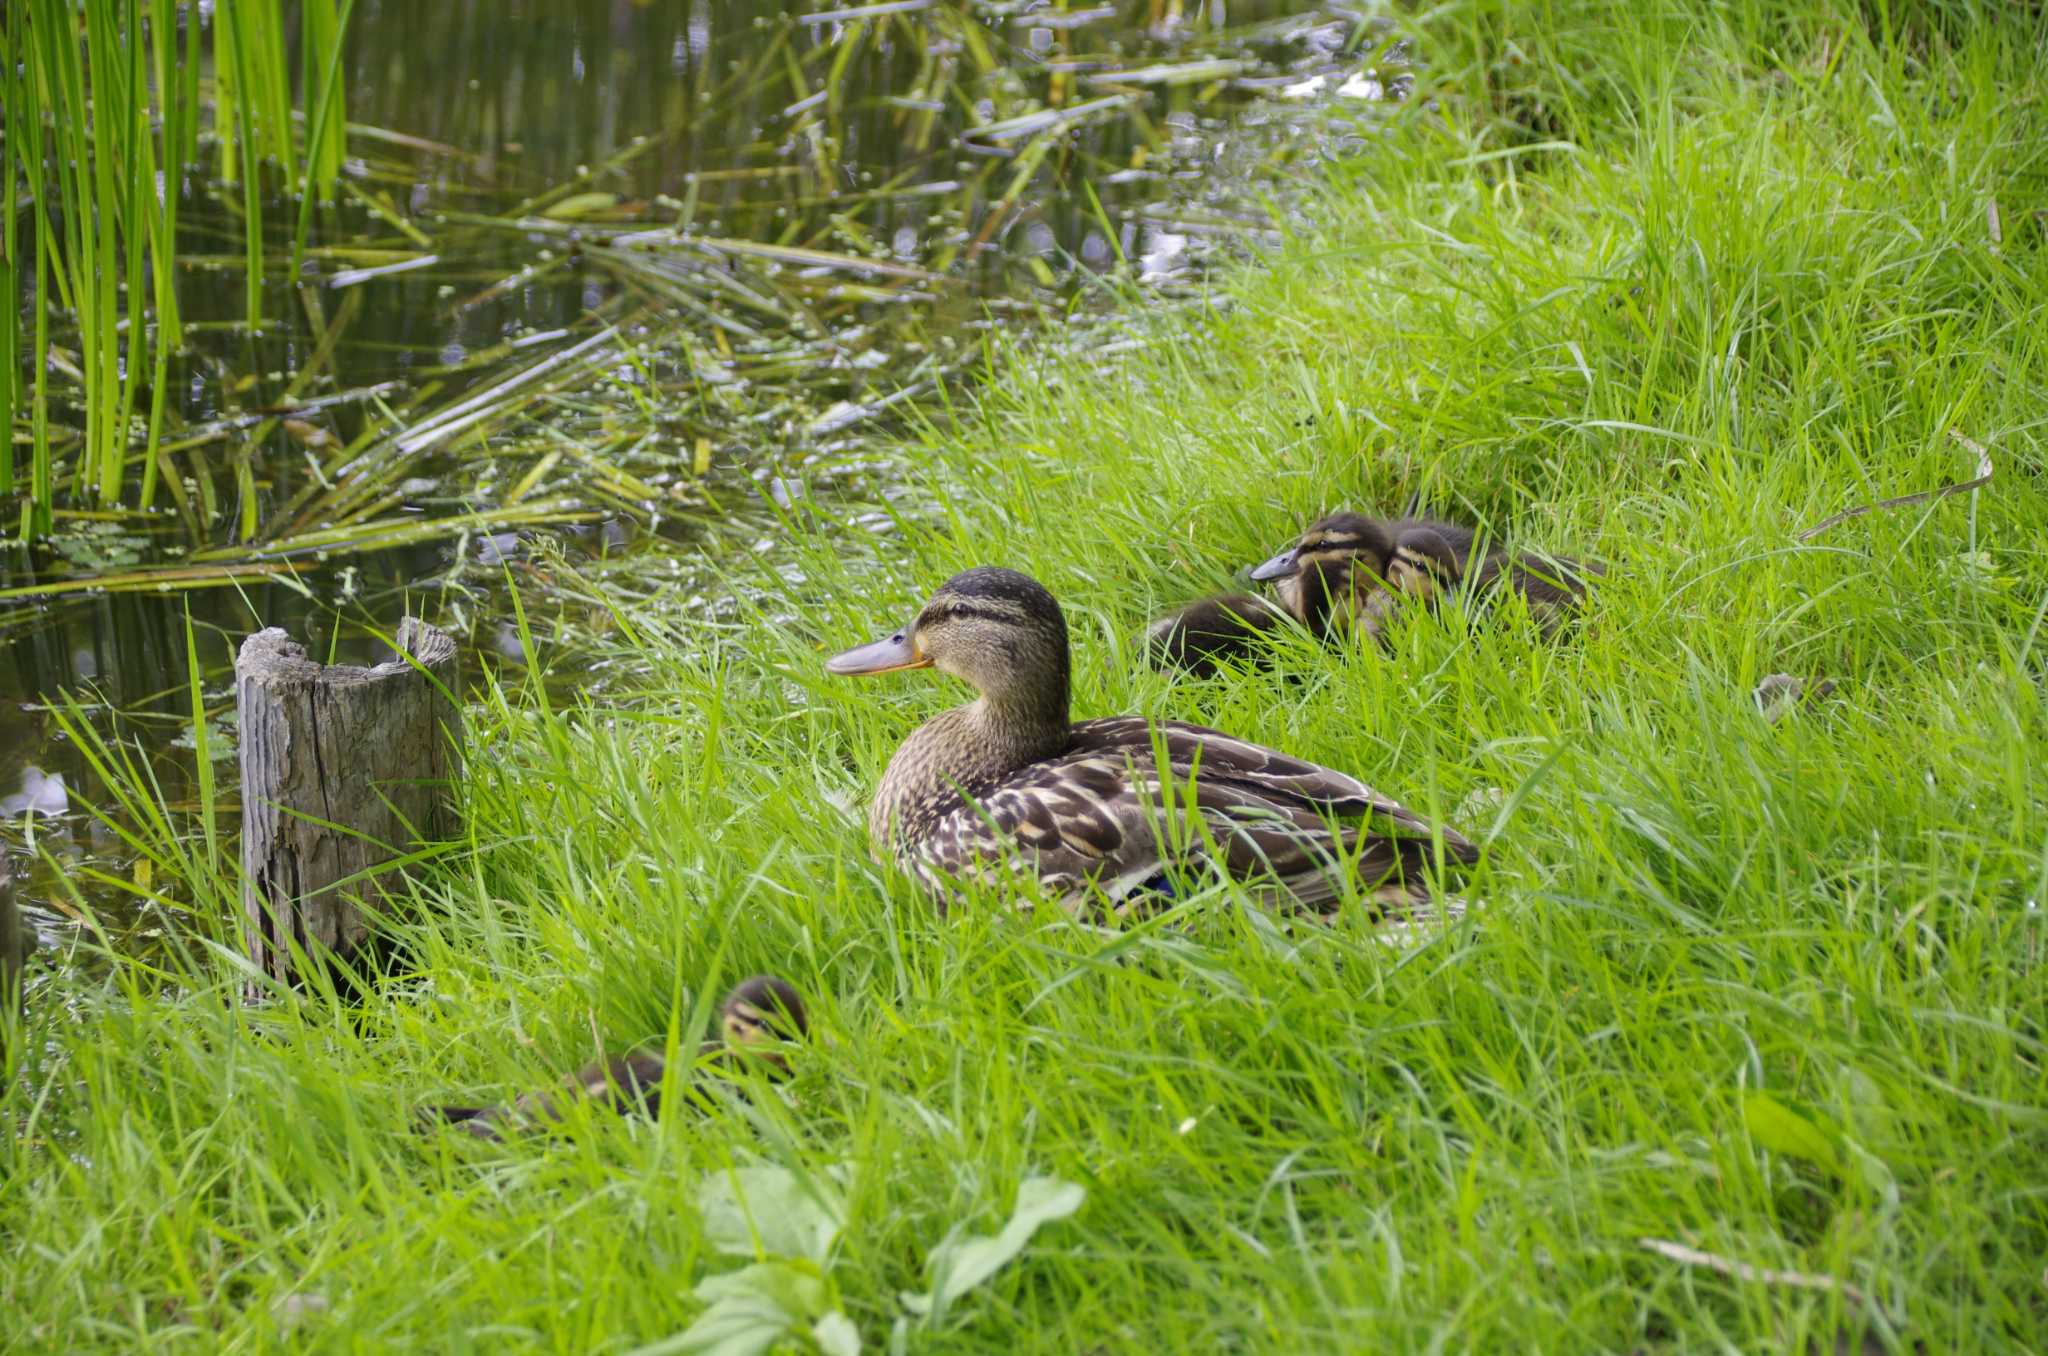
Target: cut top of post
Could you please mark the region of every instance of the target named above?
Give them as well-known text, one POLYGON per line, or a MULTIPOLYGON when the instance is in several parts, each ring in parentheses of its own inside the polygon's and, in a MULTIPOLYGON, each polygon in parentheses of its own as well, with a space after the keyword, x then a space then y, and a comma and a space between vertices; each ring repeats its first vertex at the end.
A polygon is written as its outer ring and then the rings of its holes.
POLYGON ((379 681, 398 671, 421 668, 429 671, 456 658, 455 641, 442 630, 410 616, 401 621, 394 638, 397 657, 372 666, 326 665, 310 658, 304 645, 291 639, 283 628, 269 627, 247 637, 236 660, 237 677, 255 677, 338 686, 379 681))

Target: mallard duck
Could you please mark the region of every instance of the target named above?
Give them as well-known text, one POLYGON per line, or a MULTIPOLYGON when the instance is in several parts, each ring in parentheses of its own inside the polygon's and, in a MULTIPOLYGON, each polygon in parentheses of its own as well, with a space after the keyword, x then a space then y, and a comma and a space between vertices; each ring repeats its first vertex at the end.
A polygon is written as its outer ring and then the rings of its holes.
POLYGON ((1148 628, 1142 644, 1153 667, 1179 669, 1202 677, 1215 673, 1224 660, 1245 658, 1261 653, 1261 642, 1290 621, 1289 615, 1273 602, 1250 594, 1230 594, 1199 600, 1155 620, 1148 628))
MULTIPOLYGON (((556 1091, 525 1093, 509 1104, 487 1107, 438 1106, 426 1109, 426 1120, 456 1123, 466 1132, 488 1139, 501 1139, 506 1131, 558 1123, 568 1103, 582 1097, 615 1112, 644 1111, 649 1117, 658 1115, 666 1061, 658 1054, 643 1051, 603 1058, 564 1078, 556 1091)), ((789 1071, 783 1047, 803 1039, 809 1032, 808 1012, 800 995, 790 983, 772 975, 754 975, 734 987, 718 1005, 716 1036, 703 1042, 696 1058, 735 1069, 748 1061, 771 1077, 785 1076, 789 1071)))
POLYGON ((1119 915, 1148 895, 1172 894, 1176 876, 1212 867, 1247 883, 1273 903, 1325 911, 1342 901, 1350 877, 1381 901, 1415 905, 1431 898, 1423 873, 1440 841, 1446 860, 1469 864, 1477 850, 1453 829, 1433 825, 1351 776, 1198 725, 1128 715, 1070 723, 1070 651, 1065 617, 1050 592, 1015 570, 981 566, 948 579, 902 631, 828 660, 828 673, 857 676, 930 666, 967 682, 977 699, 935 716, 905 739, 887 766, 869 808, 868 829, 876 855, 892 860, 944 904, 961 878, 999 883, 1027 873, 1076 912, 1090 913, 1098 893, 1119 915))
POLYGON ((1502 581, 1521 593, 1540 628, 1550 635, 1582 599, 1589 574, 1601 573, 1600 566, 1496 549, 1478 554, 1473 530, 1447 521, 1412 516, 1388 520, 1355 513, 1337 513, 1313 522, 1292 545, 1249 571, 1251 580, 1274 585, 1278 607, 1244 595, 1204 600, 1159 619, 1147 631, 1146 648, 1153 665, 1207 675, 1225 659, 1258 660, 1262 641, 1289 616, 1323 639, 1333 641, 1354 630, 1379 640, 1404 605, 1434 606, 1442 597, 1465 589, 1482 596, 1502 581))
POLYGON ((1384 521, 1353 513, 1338 513, 1313 522, 1296 542, 1250 571, 1252 580, 1273 583, 1284 607, 1326 636, 1352 628, 1378 639, 1396 611, 1407 602, 1433 605, 1446 595, 1463 590, 1480 597, 1502 584, 1521 594, 1540 629, 1549 636, 1582 601, 1591 577, 1605 572, 1603 565, 1495 548, 1479 553, 1474 530, 1444 520, 1409 518, 1384 521))

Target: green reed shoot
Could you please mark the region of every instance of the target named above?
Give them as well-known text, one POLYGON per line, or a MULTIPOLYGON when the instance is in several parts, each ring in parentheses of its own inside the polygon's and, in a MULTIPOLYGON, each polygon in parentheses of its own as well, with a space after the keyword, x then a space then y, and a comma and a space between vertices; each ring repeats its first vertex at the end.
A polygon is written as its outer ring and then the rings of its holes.
POLYGON ((263 58, 259 19, 238 2, 219 6, 215 14, 216 130, 233 128, 234 140, 222 130, 220 172, 224 183, 240 183, 243 191, 246 319, 252 329, 261 325, 263 273, 261 217, 260 158, 255 92, 269 67, 263 58))
MULTIPOLYGON (((18 326, 0 324, 0 494, 11 494, 15 488, 13 425, 19 394, 18 326)), ((0 296, 6 297, 11 307, 19 294, 18 252, 20 248, 18 225, 19 184, 13 170, 11 141, 0 145, 0 296)), ((0 54, 4 54, 6 72, 0 72, 0 127, 17 130, 25 125, 26 112, 13 71, 22 18, 11 8, 0 12, 0 54)))
MULTIPOLYGON (((109 463, 118 467, 116 431, 123 402, 117 308, 117 241, 122 205, 114 183, 119 118, 111 113, 120 83, 103 27, 87 24, 87 41, 114 97, 91 118, 84 53, 75 37, 70 7, 55 0, 31 0, 17 15, 26 32, 18 76, 30 91, 31 118, 14 150, 28 176, 41 261, 50 267, 59 302, 75 314, 87 387, 83 451, 73 480, 81 497, 100 487, 107 500, 118 490, 118 477, 107 487, 109 463), (45 130, 50 135, 50 181, 43 180, 42 146, 45 130)), ((35 355, 39 386, 43 380, 45 341, 40 330, 47 305, 36 308, 40 332, 35 355)), ((40 465, 48 457, 47 428, 37 430, 35 454, 40 465)), ((101 6, 102 25, 113 23, 110 7, 101 6)))
POLYGON ((305 6, 302 86, 312 100, 307 123, 306 185, 300 196, 298 217, 294 234, 291 270, 296 276, 302 262, 314 201, 331 202, 334 198, 345 147, 345 112, 340 66, 344 48, 339 36, 345 29, 355 0, 345 0, 337 14, 332 0, 312 0, 305 6))
MULTIPOLYGON (((18 491, 13 429, 26 406, 32 463, 19 530, 28 539, 50 531, 58 484, 49 421, 50 312, 60 307, 76 327, 84 416, 66 486, 74 499, 111 506, 121 501, 135 447, 132 423, 145 382, 149 397, 145 449, 154 449, 162 432, 168 359, 185 337, 175 285, 179 181, 196 156, 205 101, 201 79, 203 18, 196 6, 163 0, 23 0, 0 19, 6 56, 0 90, 7 134, 0 160, 6 207, 0 280, 11 299, 32 279, 31 334, 24 354, 20 326, 0 337, 0 492, 18 491)), ((301 69, 312 108, 303 157, 295 142, 292 78, 279 0, 222 0, 213 10, 213 125, 220 141, 220 177, 241 188, 249 325, 263 322, 263 165, 275 164, 288 190, 332 198, 344 153, 345 111, 337 72, 349 5, 314 0, 302 24, 301 69)), ((153 502, 158 476, 155 455, 142 455, 141 502, 153 502)))

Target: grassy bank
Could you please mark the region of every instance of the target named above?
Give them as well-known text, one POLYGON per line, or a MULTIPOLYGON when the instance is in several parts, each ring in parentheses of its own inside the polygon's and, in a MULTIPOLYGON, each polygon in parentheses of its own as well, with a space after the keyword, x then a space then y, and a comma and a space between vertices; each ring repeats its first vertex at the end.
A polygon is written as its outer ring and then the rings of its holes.
POLYGON ((692 1287, 732 1267, 701 1181, 739 1163, 810 1181, 843 1223, 803 1310, 839 1309, 872 1350, 1209 1350, 1828 1350, 1865 1334, 1882 1349, 2014 1351, 2048 1347, 2042 900, 2048 900, 2042 449, 2048 295, 2048 62, 2020 9, 1886 11, 1582 4, 1444 7, 1419 23, 1427 92, 1374 153, 1329 187, 1298 240, 1226 281, 1202 316, 1129 316, 1072 355, 1014 354, 956 426, 904 452, 914 479, 896 530, 870 541, 793 516, 767 549, 782 596, 711 620, 677 602, 620 615, 618 641, 656 664, 637 689, 567 712, 515 691, 473 712, 470 849, 424 880, 417 977, 354 1014, 313 1003, 248 1012, 216 953, 178 990, 140 966, 39 984, 26 1040, 37 1054, 6 1088, 0 1310, 18 1348, 631 1349, 681 1333, 704 1308, 692 1287), (868 863, 857 808, 896 739, 955 692, 915 677, 831 683, 821 655, 895 625, 949 571, 979 561, 1031 569, 1067 603, 1081 708, 1193 717, 1338 765, 1488 841, 1470 924, 1411 954, 1385 952, 1359 923, 1289 936, 1221 892, 1116 936, 990 909, 944 921, 868 863), (1299 653, 1299 686, 1251 676, 1178 684, 1137 672, 1129 638, 1151 608, 1216 583, 1326 505, 1394 505, 1412 489, 1527 543, 1596 554, 1616 566, 1582 638, 1547 648, 1516 627, 1409 626, 1392 655, 1299 653), (412 1105, 527 1088, 605 1044, 678 1039, 725 979, 770 967, 814 994, 824 1041, 784 1097, 500 1148, 410 1131, 412 1105), (943 1238, 997 1232, 1031 1175, 1085 1187, 1080 1209, 938 1315, 907 1305, 943 1238), (1969 475, 1954 428, 1993 450, 1988 489, 1794 535, 1840 509, 1969 475), (1755 715, 1749 689, 1772 670, 1833 676, 1837 698, 1775 727, 1755 715), (1644 1249, 1648 1237, 1800 1277, 1733 1276, 1644 1249))

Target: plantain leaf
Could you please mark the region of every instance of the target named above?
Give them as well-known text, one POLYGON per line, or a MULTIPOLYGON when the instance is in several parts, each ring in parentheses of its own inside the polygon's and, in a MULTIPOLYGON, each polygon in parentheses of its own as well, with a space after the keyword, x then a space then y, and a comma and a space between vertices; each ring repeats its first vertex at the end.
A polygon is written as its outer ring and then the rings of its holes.
POLYGON ((834 1185, 818 1176, 800 1177, 784 1167, 750 1166, 707 1175, 698 1186, 696 1201, 703 1214, 707 1238, 720 1251, 729 1255, 801 1258, 822 1264, 844 1224, 844 1203, 834 1185))
POLYGON ((680 1334, 639 1350, 634 1356, 762 1356, 783 1341, 808 1331, 818 1348, 829 1356, 858 1356, 860 1344, 857 1329, 834 1304, 833 1289, 815 1265, 799 1261, 773 1260, 705 1278, 692 1291, 697 1298, 707 1302, 707 1308, 680 1334))
POLYGON ((1744 1123, 1753 1140, 1770 1152, 1815 1163, 1838 1177, 1844 1175, 1841 1157, 1831 1137, 1812 1121, 1762 1091, 1745 1094, 1742 1106, 1744 1123))
POLYGON ((811 1330, 812 1339, 824 1356, 860 1356, 861 1342, 857 1328, 843 1312, 835 1309, 825 1314, 814 1323, 811 1330))
POLYGON ((906 1305, 921 1314, 940 1314, 951 1302, 988 1279, 1019 1254, 1040 1226, 1072 1215, 1085 1200, 1085 1188, 1052 1176, 1027 1178, 1019 1187, 1012 1215, 999 1234, 947 1238, 932 1250, 926 1267, 933 1280, 931 1290, 921 1295, 904 1295, 906 1305))

